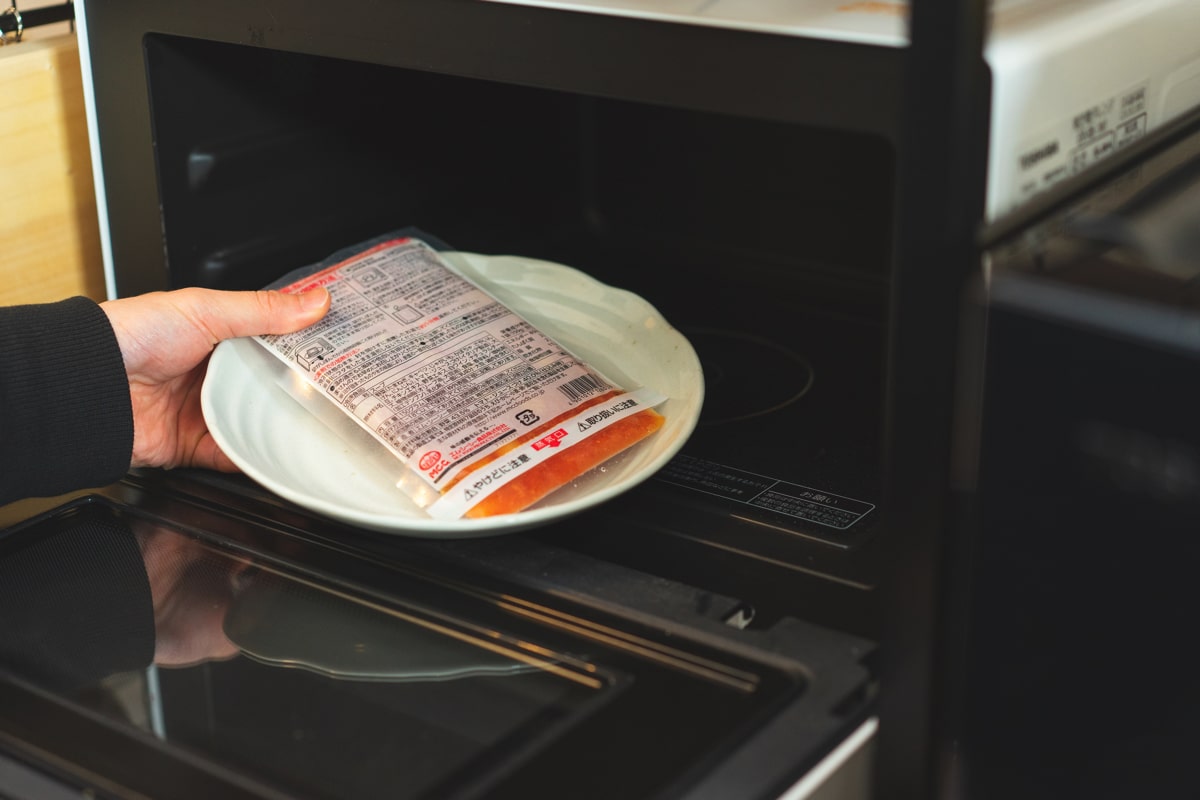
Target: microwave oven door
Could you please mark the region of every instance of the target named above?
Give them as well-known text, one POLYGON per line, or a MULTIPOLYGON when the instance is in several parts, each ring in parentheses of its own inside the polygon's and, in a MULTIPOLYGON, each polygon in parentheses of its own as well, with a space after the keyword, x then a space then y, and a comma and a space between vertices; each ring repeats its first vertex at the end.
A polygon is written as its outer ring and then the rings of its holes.
POLYGON ((868 644, 855 637, 786 619, 759 633, 738 629, 738 602, 527 541, 516 535, 463 543, 402 540, 350 530, 274 500, 240 479, 182 473, 133 475, 113 487, 50 501, 22 501, 0 510, 0 613, 6 633, 0 648, 0 794, 22 798, 61 796, 234 798, 713 797, 777 797, 869 719, 868 644))
POLYGON ((969 798, 1194 797, 1200 786, 1193 764, 1200 699, 1189 659, 1180 657, 1198 598, 1195 577, 1200 561, 1195 534, 1200 528, 1200 194, 1200 122, 1193 116, 1117 159, 1097 177, 1087 175, 1037 206, 988 252, 990 275, 977 310, 986 316, 986 369, 979 385, 980 431, 973 535, 963 538, 956 571, 965 577, 948 606, 965 609, 959 620, 965 646, 954 670, 964 676, 954 796, 969 798))

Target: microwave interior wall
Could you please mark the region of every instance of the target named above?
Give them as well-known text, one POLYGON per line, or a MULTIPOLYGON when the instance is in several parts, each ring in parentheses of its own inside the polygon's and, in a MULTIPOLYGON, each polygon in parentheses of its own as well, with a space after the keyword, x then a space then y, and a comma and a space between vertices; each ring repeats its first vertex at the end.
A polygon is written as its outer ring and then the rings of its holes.
POLYGON ((531 535, 746 599, 762 625, 787 614, 874 636, 872 542, 877 539, 894 169, 893 145, 882 135, 823 129, 791 122, 617 99, 153 33, 144 40, 169 287, 255 288, 351 243, 411 225, 456 249, 557 261, 644 296, 693 342, 704 366, 706 395, 701 421, 682 456, 738 475, 765 476, 856 503, 854 524, 842 526, 756 508, 690 485, 655 478, 597 512, 531 535))

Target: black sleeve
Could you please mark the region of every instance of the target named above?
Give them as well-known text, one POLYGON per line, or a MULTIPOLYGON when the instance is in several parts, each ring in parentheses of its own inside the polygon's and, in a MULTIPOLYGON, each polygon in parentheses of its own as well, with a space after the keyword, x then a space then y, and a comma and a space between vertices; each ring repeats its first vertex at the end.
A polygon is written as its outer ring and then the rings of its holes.
POLYGON ((133 440, 133 422, 129 386, 116 337, 103 311, 90 299, 79 297, 55 303, 0 307, 0 504, 27 497, 48 496, 109 483, 119 479, 129 469, 133 440))
POLYGON ((110 674, 145 668, 154 660, 155 624, 150 586, 136 537, 122 521, 100 509, 86 508, 62 523, 53 519, 40 524, 16 543, 9 543, 0 565, 0 672, 12 672, 47 689, 68 691, 90 686, 110 674))

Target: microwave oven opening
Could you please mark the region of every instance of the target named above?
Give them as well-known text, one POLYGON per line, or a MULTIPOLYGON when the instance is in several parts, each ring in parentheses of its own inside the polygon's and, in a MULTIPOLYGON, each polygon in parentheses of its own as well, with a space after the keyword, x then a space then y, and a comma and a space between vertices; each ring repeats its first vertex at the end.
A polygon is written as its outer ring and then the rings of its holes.
MULTIPOLYGON (((595 514, 530 535, 691 583, 701 574, 713 589, 744 598, 759 626, 795 614, 864 636, 874 633, 872 548, 879 500, 894 158, 892 144, 882 135, 823 130, 780 117, 737 115, 162 34, 147 34, 144 44, 168 287, 256 288, 345 246, 398 227, 414 226, 463 251, 532 257, 570 265, 607 284, 640 294, 688 337, 702 361, 706 395, 700 422, 680 456, 648 482, 595 514)), ((131 291, 141 277, 117 273, 117 292, 131 291)))

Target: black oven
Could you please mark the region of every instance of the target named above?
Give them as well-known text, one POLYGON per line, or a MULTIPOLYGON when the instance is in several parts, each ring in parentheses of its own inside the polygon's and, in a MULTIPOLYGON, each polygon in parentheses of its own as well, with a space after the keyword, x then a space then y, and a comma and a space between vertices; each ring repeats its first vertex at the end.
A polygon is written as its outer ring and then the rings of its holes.
MULTIPOLYGON (((64 631, 10 663, 0 688, 0 794, 186 797, 375 797, 768 798, 985 796, 1004 757, 1024 763, 1037 711, 1061 686, 1048 681, 1019 708, 988 689, 1022 673, 1003 621, 1010 561, 984 544, 1041 529, 995 512, 1024 465, 1068 445, 1027 431, 1075 426, 1093 468, 1121 457, 1137 414, 1084 414, 1091 391, 1073 382, 1071 400, 1029 405, 1005 385, 1066 379, 1053 365, 1077 351, 1073 324, 1044 303, 1079 273, 1048 270, 1123 246, 1077 220, 1099 201, 1130 217, 1121 191, 1153 182, 1143 165, 1190 148, 1186 122, 981 230, 988 75, 980 57, 985 3, 914 3, 913 48, 894 48, 477 0, 248 4, 92 0, 80 17, 111 295, 187 286, 256 288, 348 245, 410 225, 459 250, 559 261, 646 298, 693 343, 704 369, 705 400, 698 427, 671 463, 627 494, 551 525, 486 539, 428 540, 355 529, 290 504, 241 476, 139 471, 115 486, 1 509, 0 563, 34 576, 43 628, 64 631), (121 614, 150 614, 157 640, 133 640, 121 614), (1045 336, 1026 330, 1027 301, 1039 310, 1045 336), (129 644, 117 659, 96 640, 129 644)), ((1137 270, 1095 290, 1123 298, 1161 272, 1137 270)), ((1081 477, 1053 502, 1089 504, 1097 487, 1081 477)), ((1180 366, 1195 356, 1194 334, 1178 328, 1171 350, 1180 366)), ((1103 363, 1110 338, 1090 332, 1081 346, 1103 363)), ((1166 513, 1175 526, 1196 510, 1184 500, 1166 513)), ((1174 312, 1194 326, 1194 292, 1174 312)), ((1185 386, 1169 376, 1154 391, 1185 386)))

